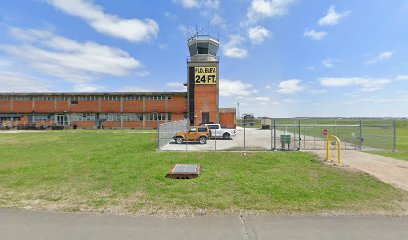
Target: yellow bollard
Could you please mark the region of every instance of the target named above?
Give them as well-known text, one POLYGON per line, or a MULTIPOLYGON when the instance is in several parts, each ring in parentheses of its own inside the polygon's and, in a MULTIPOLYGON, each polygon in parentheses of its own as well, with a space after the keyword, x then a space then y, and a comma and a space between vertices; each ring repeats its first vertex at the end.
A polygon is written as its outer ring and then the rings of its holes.
POLYGON ((335 139, 337 143, 338 159, 338 164, 336 165, 340 166, 342 165, 341 162, 341 144, 340 139, 336 136, 332 135, 327 137, 326 148, 326 159, 327 161, 331 161, 330 158, 330 143, 331 139, 335 139))

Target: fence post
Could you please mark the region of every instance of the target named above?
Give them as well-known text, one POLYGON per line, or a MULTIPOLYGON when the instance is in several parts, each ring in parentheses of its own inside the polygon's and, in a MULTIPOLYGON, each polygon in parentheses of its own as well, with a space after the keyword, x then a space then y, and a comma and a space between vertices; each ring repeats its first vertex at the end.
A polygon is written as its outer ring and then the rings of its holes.
POLYGON ((159 149, 160 151, 160 128, 159 124, 157 128, 158 132, 158 136, 157 137, 159 149))
POLYGON ((393 123, 393 152, 397 151, 396 150, 396 140, 397 142, 396 137, 396 120, 394 120, 393 123))
POLYGON ((301 148, 301 121, 299 118, 298 123, 298 143, 299 141, 298 146, 298 152, 301 148))
POLYGON ((243 124, 244 128, 244 152, 246 149, 246 124, 245 119, 243 124))
MULTIPOLYGON (((214 139, 215 143, 215 151, 217 151, 217 129, 215 129, 215 135, 214 139)), ((210 128, 210 132, 211 134, 211 130, 210 128)))
POLYGON ((186 142, 185 140, 186 146, 186 152, 188 152, 188 143, 189 129, 189 123, 190 119, 189 119, 186 124, 186 142))
POLYGON ((274 144, 273 148, 275 152, 276 150, 276 120, 274 120, 273 124, 274 140, 273 138, 274 144))
POLYGON ((273 145, 273 130, 272 121, 270 126, 271 134, 271 138, 270 139, 271 143, 270 141, 271 147, 272 152, 274 150, 273 145))
POLYGON ((360 118, 359 125, 359 133, 360 137, 359 141, 360 147, 360 151, 362 151, 363 142, 362 129, 362 121, 360 118))

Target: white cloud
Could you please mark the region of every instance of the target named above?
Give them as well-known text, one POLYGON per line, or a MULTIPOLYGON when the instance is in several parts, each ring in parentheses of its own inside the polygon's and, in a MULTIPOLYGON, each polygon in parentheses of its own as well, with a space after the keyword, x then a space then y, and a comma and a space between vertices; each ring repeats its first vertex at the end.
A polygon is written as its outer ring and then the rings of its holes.
POLYGON ((203 10, 205 11, 200 11, 200 15, 206 18, 212 26, 216 26, 222 29, 228 28, 227 27, 227 20, 217 13, 216 13, 212 10, 203 10))
POLYGON ((10 35, 15 38, 22 41, 31 42, 37 41, 41 39, 46 39, 52 37, 53 34, 49 31, 36 29, 24 29, 12 27, 9 30, 10 35))
POLYGON ((210 20, 210 24, 215 26, 219 26, 221 28, 226 28, 227 26, 226 21, 227 20, 223 18, 223 17, 218 14, 211 14, 210 20))
POLYGON ((27 76, 19 74, 7 72, 0 72, 0 92, 49 92, 52 90, 51 86, 44 82, 40 80, 27 76))
POLYGON ((2 59, 0 59, 0 70, 7 69, 13 65, 14 64, 10 61, 2 59))
POLYGON ((165 43, 161 43, 157 46, 159 46, 159 49, 164 50, 168 48, 168 44, 165 43))
POLYGON ((278 86, 280 88, 276 91, 283 94, 292 94, 300 92, 304 90, 304 88, 300 85, 301 81, 302 80, 292 79, 291 80, 287 80, 280 82, 278 86))
POLYGON ((242 48, 242 45, 245 39, 238 35, 231 35, 229 40, 223 47, 223 53, 226 57, 233 58, 242 59, 247 57, 248 55, 248 53, 246 49, 242 48))
POLYGON ((172 87, 184 87, 184 83, 180 82, 169 82, 165 84, 167 85, 165 86, 172 87))
POLYGON ((313 89, 308 91, 313 95, 315 95, 326 94, 327 92, 327 90, 326 89, 316 90, 318 89, 313 89))
POLYGON ((53 34, 52 32, 32 29, 24 30, 26 29, 12 28, 10 32, 16 39, 21 41, 21 45, 0 45, 0 50, 8 54, 10 58, 15 58, 19 65, 27 65, 32 69, 44 74, 58 77, 65 80, 79 83, 91 81, 103 75, 118 76, 123 76, 127 75, 132 71, 143 67, 141 63, 132 57, 126 52, 119 49, 91 42, 82 43, 63 37, 53 34))
POLYGON ((178 4, 180 4, 183 8, 187 8, 187 9, 203 7, 211 9, 218 9, 220 4, 220 1, 218 0, 173 0, 173 3, 178 4))
POLYGON ((154 90, 146 88, 134 86, 126 86, 124 87, 119 89, 118 91, 121 92, 154 92, 154 90))
POLYGON ((317 70, 316 69, 316 67, 312 66, 310 66, 305 69, 311 71, 317 70))
POLYGON ((165 84, 167 85, 165 86, 170 87, 171 91, 186 91, 186 87, 185 87, 183 82, 169 82, 165 84))
POLYGON ((202 5, 207 8, 214 9, 218 9, 220 5, 220 0, 204 0, 203 2, 202 0, 202 5))
POLYGON ((252 0, 251 5, 247 12, 247 17, 249 21, 253 23, 261 19, 269 17, 277 17, 286 15, 288 12, 289 7, 294 4, 295 0, 252 0))
POLYGON ((48 0, 47 2, 56 8, 70 15, 79 17, 85 21, 95 30, 101 33, 133 42, 140 42, 149 41, 152 39, 157 37, 159 30, 159 26, 156 21, 149 19, 140 20, 135 18, 131 19, 123 19, 115 15, 108 14, 104 12, 103 8, 87 0, 76 0, 72 1, 60 0, 48 0))
POLYGON ((324 38, 327 34, 327 32, 323 31, 309 30, 304 33, 304 37, 308 37, 314 40, 320 40, 324 38))
POLYGON ((379 54, 379 55, 372 58, 366 61, 365 64, 369 65, 373 64, 389 59, 393 57, 394 53, 395 52, 388 51, 387 52, 383 52, 379 54))
POLYGON ((329 59, 326 59, 322 61, 322 65, 327 68, 332 68, 334 67, 336 63, 338 63, 342 62, 341 60, 332 58, 327 58, 329 59))
POLYGON ((136 73, 137 76, 140 77, 146 77, 150 75, 150 72, 144 69, 142 70, 141 70, 137 72, 136 73))
POLYGON ((172 13, 168 11, 167 10, 164 14, 165 17, 171 20, 175 20, 179 18, 178 17, 177 15, 172 13))
POLYGON ((297 104, 304 103, 308 102, 308 100, 298 99, 286 99, 284 100, 283 101, 283 102, 291 104, 297 104))
POLYGON ((77 92, 96 92, 105 90, 106 89, 102 86, 94 84, 84 83, 74 84, 74 91, 77 92))
POLYGON ((263 27, 259 26, 257 26, 249 28, 248 33, 248 35, 253 44, 259 44, 265 41, 271 34, 269 30, 263 27))
POLYGON ((266 89, 270 89, 272 87, 270 85, 266 85, 265 87, 266 89))
POLYGON ((236 80, 221 79, 220 82, 220 88, 219 86, 220 91, 220 95, 228 97, 233 96, 248 96, 252 94, 257 92, 258 91, 252 88, 254 87, 250 84, 246 84, 240 81, 236 80))
POLYGON ((364 78, 360 77, 342 78, 335 78, 332 77, 328 78, 321 78, 319 79, 320 83, 322 86, 331 87, 339 87, 354 86, 358 86, 362 87, 362 91, 369 92, 378 90, 382 89, 384 85, 391 83, 392 81, 388 79, 364 78))
POLYGON ((408 79, 408 75, 399 75, 398 77, 397 75, 396 81, 407 81, 408 79))
POLYGON ((266 102, 270 101, 270 98, 268 97, 255 97, 254 100, 262 102, 266 102))
POLYGON ((199 1, 197 0, 173 0, 173 2, 177 4, 181 4, 184 8, 195 8, 199 6, 199 1))
POLYGON ((336 11, 335 6, 332 6, 328 9, 327 14, 327 15, 320 19, 318 23, 319 23, 320 26, 331 26, 336 25, 342 20, 351 14, 351 11, 347 11, 340 13, 336 11))

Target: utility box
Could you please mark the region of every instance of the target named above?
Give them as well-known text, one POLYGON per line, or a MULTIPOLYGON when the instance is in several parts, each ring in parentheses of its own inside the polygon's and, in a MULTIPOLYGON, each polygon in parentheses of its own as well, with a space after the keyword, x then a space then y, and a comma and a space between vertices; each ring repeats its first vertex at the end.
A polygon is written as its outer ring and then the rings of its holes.
POLYGON ((287 145, 288 150, 290 149, 291 137, 290 135, 282 135, 281 134, 280 139, 282 145, 282 149, 285 149, 287 143, 287 145))

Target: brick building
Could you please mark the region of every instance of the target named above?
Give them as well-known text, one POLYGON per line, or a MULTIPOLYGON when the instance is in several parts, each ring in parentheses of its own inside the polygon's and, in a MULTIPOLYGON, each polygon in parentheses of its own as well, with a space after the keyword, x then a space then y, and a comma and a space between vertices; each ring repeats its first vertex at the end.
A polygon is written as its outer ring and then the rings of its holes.
POLYGON ((188 79, 186 84, 187 92, 126 92, 94 93, 0 93, 0 121, 2 127, 12 127, 25 125, 47 127, 51 125, 67 128, 96 128, 100 127, 107 128, 157 128, 158 124, 169 121, 175 121, 189 118, 191 126, 206 122, 214 122, 229 127, 235 127, 235 108, 219 109, 219 61, 217 55, 219 44, 219 40, 206 35, 196 35, 188 40, 190 56, 187 62, 188 79))

